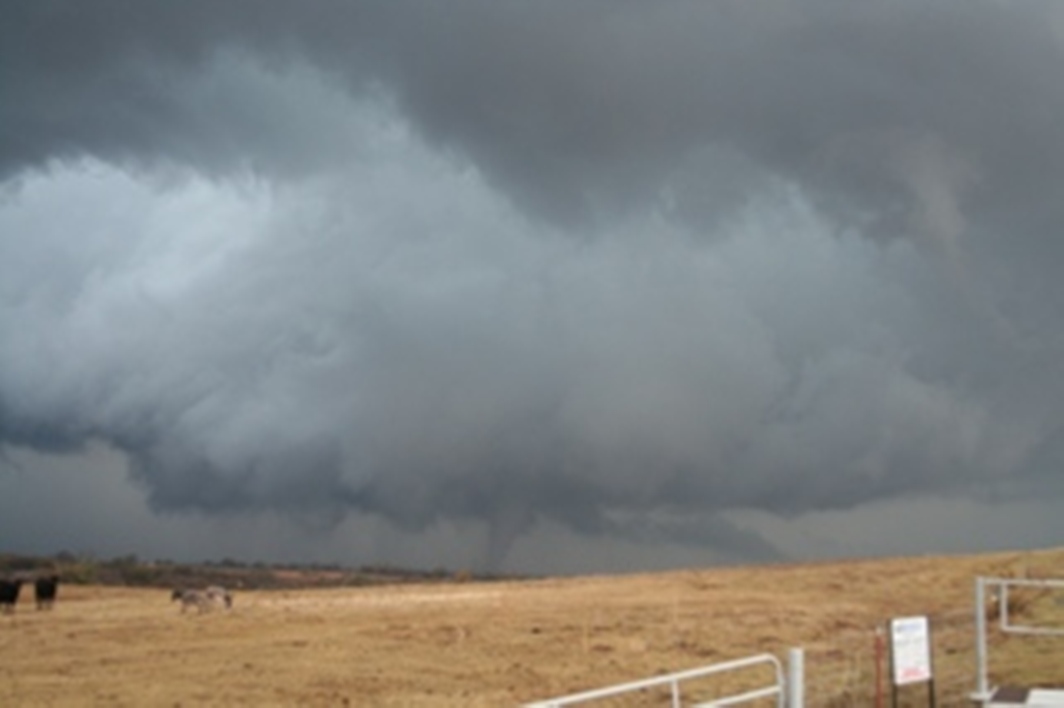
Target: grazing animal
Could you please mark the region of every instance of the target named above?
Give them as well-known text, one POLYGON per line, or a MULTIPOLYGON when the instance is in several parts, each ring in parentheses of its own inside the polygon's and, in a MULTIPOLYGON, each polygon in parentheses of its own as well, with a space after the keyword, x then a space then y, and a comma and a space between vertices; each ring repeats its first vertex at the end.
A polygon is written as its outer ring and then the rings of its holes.
POLYGON ((38 610, 48 610, 52 609, 56 597, 59 580, 58 575, 51 575, 37 578, 34 583, 36 604, 38 610))
POLYGON ((205 593, 194 590, 182 589, 174 589, 172 595, 172 601, 181 601, 181 612, 184 614, 189 607, 196 607, 199 613, 203 613, 210 610, 211 600, 205 593))
POLYGON ((0 579, 0 613, 8 614, 13 613, 20 591, 23 580, 19 579, 7 580, 9 579, 0 579))
POLYGON ((220 586, 209 586, 204 590, 204 594, 210 599, 214 601, 223 601, 227 609, 232 608, 232 597, 228 590, 220 586))

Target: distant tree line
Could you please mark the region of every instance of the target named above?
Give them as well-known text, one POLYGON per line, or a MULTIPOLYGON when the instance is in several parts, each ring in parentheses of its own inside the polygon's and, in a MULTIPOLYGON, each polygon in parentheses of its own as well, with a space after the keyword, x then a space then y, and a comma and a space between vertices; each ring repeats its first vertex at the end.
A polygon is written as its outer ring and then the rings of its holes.
POLYGON ((133 553, 102 560, 91 555, 62 551, 51 556, 36 556, 0 553, 0 577, 30 573, 53 572, 59 575, 64 583, 171 588, 215 585, 246 589, 271 589, 321 587, 345 587, 392 584, 500 580, 515 577, 477 574, 467 570, 452 571, 441 567, 429 570, 406 569, 380 564, 366 565, 354 568, 335 563, 287 563, 245 562, 229 558, 192 563, 181 563, 166 559, 143 560, 133 553))

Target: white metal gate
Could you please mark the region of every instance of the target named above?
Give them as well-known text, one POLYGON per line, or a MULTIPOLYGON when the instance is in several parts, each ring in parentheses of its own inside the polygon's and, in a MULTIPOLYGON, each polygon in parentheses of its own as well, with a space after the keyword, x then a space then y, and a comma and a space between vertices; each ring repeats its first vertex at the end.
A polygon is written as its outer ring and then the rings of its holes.
MULTIPOLYGON (((977 577, 975 583, 975 600, 974 611, 976 630, 976 657, 977 661, 976 690, 971 696, 972 700, 988 706, 993 694, 988 679, 987 607, 987 587, 996 590, 997 615, 1001 631, 1005 633, 1064 636, 1064 627, 1042 627, 1016 624, 1009 619, 1009 587, 1029 587, 1056 590, 1064 590, 1064 579, 1040 579, 977 577)), ((1063 696, 1056 700, 1064 700, 1063 696)))
MULTIPOLYGON (((782 665, 778 658, 770 654, 761 654, 744 658, 637 681, 625 683, 527 704, 526 708, 558 708, 647 689, 666 686, 670 688, 672 708, 681 708, 681 683, 715 674, 734 671, 762 664, 770 664, 774 670, 774 680, 771 685, 716 699, 707 703, 698 704, 692 708, 703 708, 731 706, 761 698, 776 697, 779 708, 784 708, 786 697, 786 684, 782 665)), ((795 649, 790 652, 790 672, 792 676, 791 705, 800 708, 801 704, 801 679, 803 656, 801 650, 795 649)))

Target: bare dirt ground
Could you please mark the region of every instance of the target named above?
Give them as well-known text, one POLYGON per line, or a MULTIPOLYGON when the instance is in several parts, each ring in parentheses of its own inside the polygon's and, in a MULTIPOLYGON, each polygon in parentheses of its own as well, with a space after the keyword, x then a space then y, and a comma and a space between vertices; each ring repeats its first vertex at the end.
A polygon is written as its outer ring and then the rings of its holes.
MULTIPOLYGON (((0 706, 42 705, 191 706, 213 705, 506 706, 764 652, 784 653, 791 646, 828 649, 807 654, 807 669, 821 657, 847 658, 842 636, 870 637, 888 618, 913 614, 972 617, 972 582, 976 574, 1064 577, 1064 548, 1045 551, 680 571, 668 573, 484 583, 465 583, 319 590, 238 592, 232 610, 182 614, 165 590, 63 585, 54 611, 37 613, 26 590, 14 616, 0 616, 0 706)), ((1064 680, 1064 637, 1051 649, 1020 650, 1013 667, 1040 671, 1039 680, 1064 680)), ((861 698, 842 696, 810 702, 822 705, 870 705, 861 698)), ((1010 636, 994 647, 999 657, 1023 645, 1010 636)))

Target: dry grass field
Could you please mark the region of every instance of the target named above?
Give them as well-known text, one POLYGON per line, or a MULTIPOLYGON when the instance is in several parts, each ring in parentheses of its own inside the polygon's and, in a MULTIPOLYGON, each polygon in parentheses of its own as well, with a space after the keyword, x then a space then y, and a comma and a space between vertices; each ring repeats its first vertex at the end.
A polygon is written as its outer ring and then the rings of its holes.
MULTIPOLYGON (((967 705, 963 695, 975 685, 971 643, 973 577, 978 574, 1064 577, 1064 548, 1044 551, 679 571, 656 574, 318 590, 237 592, 233 610, 182 614, 165 590, 63 585, 53 612, 35 612, 25 593, 15 615, 0 618, 0 706, 95 705, 148 706, 256 705, 389 706, 505 706, 763 652, 784 652, 790 646, 806 647, 809 706, 872 705, 875 629, 891 617, 926 613, 936 630, 935 661, 940 678, 939 705, 967 705)), ((995 635, 991 658, 994 680, 1064 685, 1064 637, 1041 640, 995 635)), ((1034 595, 1018 598, 1017 612, 1053 613, 1063 602, 1034 595)), ((635 704, 646 705, 655 695, 642 695, 635 704)))

